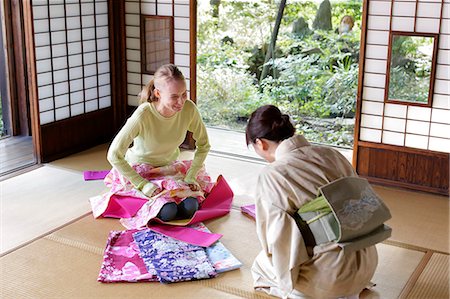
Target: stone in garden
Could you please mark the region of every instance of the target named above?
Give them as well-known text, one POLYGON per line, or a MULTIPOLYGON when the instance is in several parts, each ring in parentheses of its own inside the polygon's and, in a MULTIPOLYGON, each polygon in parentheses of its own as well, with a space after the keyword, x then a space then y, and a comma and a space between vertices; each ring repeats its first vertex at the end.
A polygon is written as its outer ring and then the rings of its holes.
POLYGON ((313 27, 314 29, 327 30, 332 30, 331 13, 331 5, 329 1, 330 0, 324 0, 320 5, 313 23, 313 27))
POLYGON ((307 35, 311 33, 311 31, 309 28, 308 24, 303 17, 299 17, 293 24, 292 33, 298 36, 303 36, 307 35))

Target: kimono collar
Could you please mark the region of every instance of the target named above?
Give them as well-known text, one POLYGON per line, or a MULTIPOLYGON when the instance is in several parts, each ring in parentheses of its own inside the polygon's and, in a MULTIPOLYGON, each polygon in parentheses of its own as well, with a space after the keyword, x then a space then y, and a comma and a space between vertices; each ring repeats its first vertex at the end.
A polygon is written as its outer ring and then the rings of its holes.
POLYGON ((278 146, 275 152, 275 160, 279 160, 278 159, 283 157, 286 153, 290 152, 298 148, 305 146, 310 146, 310 144, 305 138, 303 135, 295 135, 291 137, 282 141, 278 146))

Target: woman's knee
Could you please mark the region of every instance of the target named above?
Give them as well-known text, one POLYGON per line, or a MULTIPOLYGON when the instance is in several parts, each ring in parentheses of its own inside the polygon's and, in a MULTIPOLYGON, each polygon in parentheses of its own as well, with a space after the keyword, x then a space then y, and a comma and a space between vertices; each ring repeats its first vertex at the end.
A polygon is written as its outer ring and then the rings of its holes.
POLYGON ((177 215, 178 209, 177 204, 174 202, 170 202, 165 204, 164 204, 157 216, 157 217, 163 221, 169 221, 175 219, 177 215))
POLYGON ((188 197, 181 202, 178 207, 178 217, 184 219, 191 218, 198 209, 199 207, 198 200, 194 197, 188 197))

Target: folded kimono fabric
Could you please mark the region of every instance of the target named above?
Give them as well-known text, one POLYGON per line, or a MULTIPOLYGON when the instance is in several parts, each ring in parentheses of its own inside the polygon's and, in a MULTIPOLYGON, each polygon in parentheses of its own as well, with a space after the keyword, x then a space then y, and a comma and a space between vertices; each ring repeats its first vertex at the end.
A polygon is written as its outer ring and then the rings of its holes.
POLYGON ((253 204, 249 205, 241 206, 241 212, 249 216, 254 219, 256 218, 255 204, 253 204))
POLYGON ((180 227, 174 226, 164 225, 150 224, 149 229, 164 235, 187 243, 204 247, 208 247, 210 246, 224 235, 211 233, 209 230, 200 230, 188 227, 180 227))
POLYGON ((83 176, 85 181, 92 180, 102 180, 107 176, 110 171, 111 170, 103 170, 99 171, 85 171, 83 172, 83 176))
MULTIPOLYGON (((237 258, 233 256, 231 252, 224 246, 222 242, 216 241, 212 246, 206 247, 206 252, 209 259, 215 269, 217 273, 220 273, 233 270, 240 268, 242 264, 237 258)), ((203 223, 198 223, 194 225, 193 224, 192 228, 205 232, 211 232, 203 223)))
POLYGON ((116 282, 128 282, 151 281, 159 281, 156 275, 156 271, 151 268, 147 268, 143 261, 139 256, 139 248, 132 235, 139 230, 128 230, 124 231, 111 231, 109 235, 107 244, 104 253, 103 261, 97 281, 105 283, 116 282))
POLYGON ((146 229, 134 233, 133 237, 139 247, 140 255, 149 271, 154 268, 161 283, 169 283, 185 281, 211 278, 217 275, 215 270, 209 260, 206 253, 205 249, 199 246, 189 244, 146 229))

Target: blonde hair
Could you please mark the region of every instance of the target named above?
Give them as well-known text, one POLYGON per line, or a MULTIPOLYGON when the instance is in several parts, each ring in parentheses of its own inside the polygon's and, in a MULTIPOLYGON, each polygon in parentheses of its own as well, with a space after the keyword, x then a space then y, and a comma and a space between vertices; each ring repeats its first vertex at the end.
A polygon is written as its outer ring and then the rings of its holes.
POLYGON ((139 103, 140 104, 147 102, 152 102, 158 100, 154 93, 155 87, 155 81, 157 86, 161 85, 162 81, 166 82, 174 80, 185 80, 184 76, 177 66, 173 64, 167 64, 163 65, 157 69, 152 80, 150 80, 146 86, 142 90, 138 95, 139 103))

